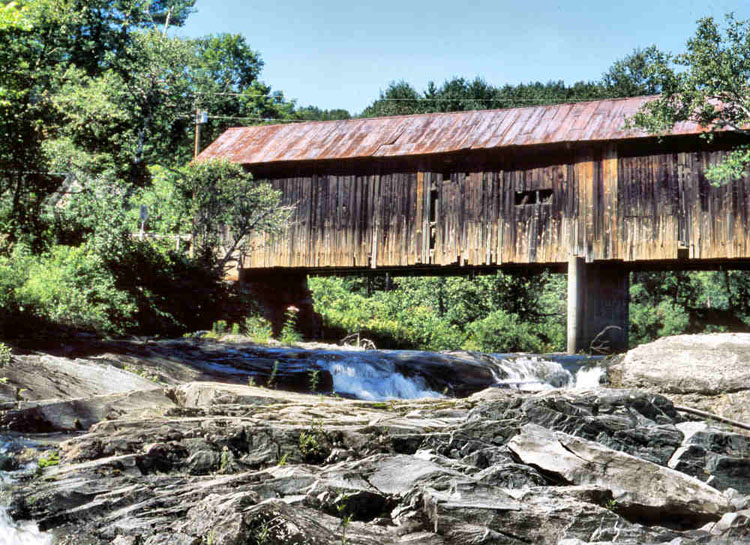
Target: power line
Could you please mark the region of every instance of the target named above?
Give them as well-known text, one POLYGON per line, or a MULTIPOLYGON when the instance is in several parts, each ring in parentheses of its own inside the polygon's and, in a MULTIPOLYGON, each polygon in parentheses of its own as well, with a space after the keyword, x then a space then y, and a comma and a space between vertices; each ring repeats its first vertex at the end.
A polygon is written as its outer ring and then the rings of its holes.
MULTIPOLYGON (((560 98, 550 97, 536 98, 504 96, 486 97, 397 97, 393 98, 385 97, 376 98, 372 102, 455 102, 530 103, 538 104, 543 103, 551 103, 558 104, 584 102, 595 100, 613 100, 626 97, 598 97, 576 98, 560 98)), ((286 99, 286 97, 269 93, 255 93, 222 91, 212 92, 191 91, 179 94, 170 94, 171 97, 219 97, 225 96, 251 98, 268 98, 273 100, 286 99)), ((112 94, 133 96, 133 94, 126 91, 117 91, 112 94)))
MULTIPOLYGON (((416 102, 458 102, 462 101, 477 102, 517 102, 538 103, 542 102, 561 103, 584 102, 598 99, 594 97, 582 98, 556 98, 552 97, 544 98, 495 97, 451 97, 447 98, 423 97, 412 97, 382 98, 374 99, 374 102, 409 101, 416 102)), ((242 92, 190 92, 189 95, 198 96, 237 96, 253 98, 254 97, 260 97, 277 98, 272 95, 266 94, 250 94, 242 92)), ((605 99, 625 98, 627 97, 600 97, 599 99, 607 100, 605 99)))
MULTIPOLYGON (((515 98, 511 97, 491 98, 476 98, 466 97, 444 98, 415 97, 417 98, 377 98, 372 102, 413 102, 417 103, 430 102, 475 102, 498 103, 522 103, 541 104, 545 103, 558 104, 585 102, 597 100, 614 100, 628 97, 610 97, 566 98, 515 98)), ((248 95, 241 93, 216 93, 211 96, 240 96, 252 98, 254 95, 248 95)), ((258 97, 266 97, 269 95, 255 95, 258 97)), ((208 96, 208 93, 201 94, 208 96)))
MULTIPOLYGON (((243 116, 221 116, 207 115, 208 119, 231 120, 247 120, 264 122, 287 123, 300 123, 308 120, 290 119, 268 118, 261 117, 243 116)), ((193 119, 195 115, 184 115, 180 118, 187 119, 193 119)))
POLYGON ((208 118, 211 119, 239 119, 261 121, 286 121, 295 122, 300 120, 287 120, 275 118, 270 118, 247 116, 219 116, 209 115, 208 118))

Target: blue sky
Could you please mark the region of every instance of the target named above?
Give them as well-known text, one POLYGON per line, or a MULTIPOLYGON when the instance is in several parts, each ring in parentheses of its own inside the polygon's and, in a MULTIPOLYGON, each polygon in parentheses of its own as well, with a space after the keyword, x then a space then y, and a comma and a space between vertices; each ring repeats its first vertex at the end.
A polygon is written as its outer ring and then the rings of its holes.
POLYGON ((655 44, 662 49, 678 53, 695 30, 697 19, 708 14, 723 19, 724 14, 733 10, 738 18, 750 18, 749 0, 462 0, 449 2, 438 0, 381 0, 377 2, 328 0, 197 0, 196 11, 180 34, 191 36, 225 32, 243 34, 265 62, 262 79, 302 105, 314 105, 327 109, 341 107, 357 113, 367 106, 390 81, 405 79, 421 91, 431 79, 438 84, 453 76, 480 77, 495 85, 554 80, 574 81, 598 79, 615 60, 629 54, 634 48, 655 44))

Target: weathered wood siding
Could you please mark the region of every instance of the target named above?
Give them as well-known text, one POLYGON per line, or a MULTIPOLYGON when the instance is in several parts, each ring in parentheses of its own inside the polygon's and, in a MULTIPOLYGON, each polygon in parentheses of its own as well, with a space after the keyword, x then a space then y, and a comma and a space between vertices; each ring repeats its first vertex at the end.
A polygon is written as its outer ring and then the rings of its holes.
POLYGON ((533 263, 565 263, 571 254, 584 256, 587 261, 608 260, 640 261, 673 260, 683 256, 695 259, 750 258, 750 181, 746 178, 720 188, 712 187, 703 176, 708 165, 721 159, 728 147, 708 149, 703 140, 691 139, 668 144, 615 142, 569 148, 540 149, 520 154, 507 152, 450 158, 449 166, 440 166, 436 160, 408 161, 385 168, 365 161, 345 169, 340 165, 312 165, 293 174, 267 167, 262 175, 283 192, 285 203, 297 206, 291 222, 283 235, 257 241, 258 248, 244 262, 246 268, 292 267, 303 268, 401 267, 418 264, 476 266, 533 263), (522 204, 525 195, 532 203, 522 204))

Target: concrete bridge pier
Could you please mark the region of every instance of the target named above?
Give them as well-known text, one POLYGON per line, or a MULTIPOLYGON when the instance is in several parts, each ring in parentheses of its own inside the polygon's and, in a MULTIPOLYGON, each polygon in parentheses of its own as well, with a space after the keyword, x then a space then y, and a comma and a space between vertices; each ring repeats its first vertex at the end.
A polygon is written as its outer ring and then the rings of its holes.
POLYGON ((629 271, 621 263, 605 262, 586 263, 584 258, 571 256, 568 263, 567 351, 572 355, 581 351, 596 353, 607 353, 626 350, 628 345, 629 271))

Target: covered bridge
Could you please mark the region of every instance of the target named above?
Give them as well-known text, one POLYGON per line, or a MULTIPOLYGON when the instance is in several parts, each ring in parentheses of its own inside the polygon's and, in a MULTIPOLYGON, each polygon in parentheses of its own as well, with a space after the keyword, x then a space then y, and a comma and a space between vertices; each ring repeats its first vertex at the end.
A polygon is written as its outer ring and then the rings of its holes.
POLYGON ((693 123, 680 123, 661 139, 625 128, 625 121, 650 97, 639 97, 533 107, 247 127, 229 129, 199 155, 199 159, 222 158, 245 165, 252 173, 282 191, 284 203, 296 205, 292 221, 283 234, 264 241, 241 263, 245 278, 273 278, 283 271, 299 274, 372 270, 447 272, 460 268, 547 267, 568 269, 568 350, 586 349, 595 337, 616 349, 627 345, 628 272, 638 267, 735 264, 750 259, 750 187, 746 178, 715 188, 704 178, 707 166, 720 160, 742 137, 730 132, 717 133, 711 143, 698 137, 705 130, 693 123))

